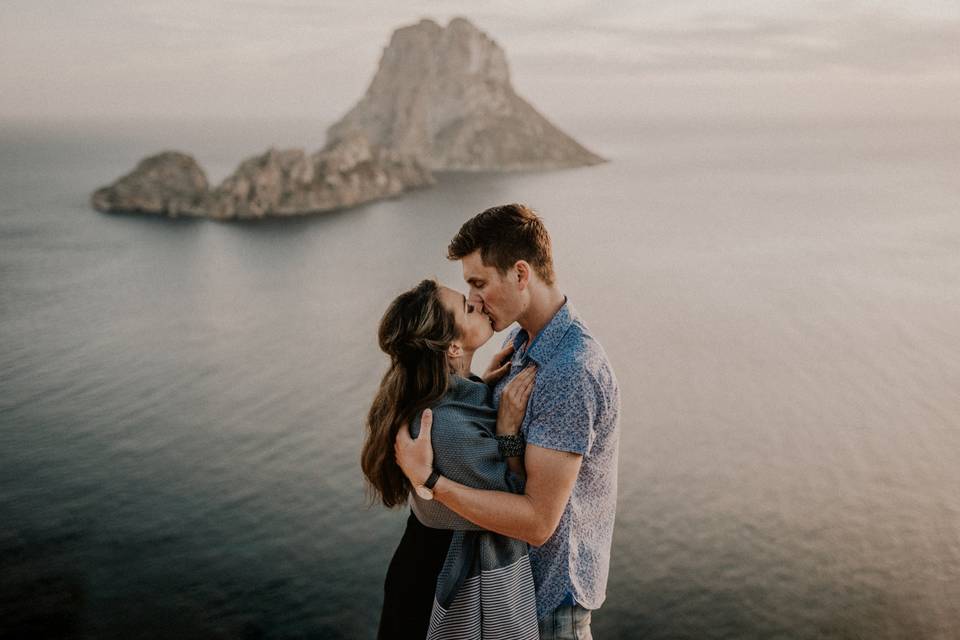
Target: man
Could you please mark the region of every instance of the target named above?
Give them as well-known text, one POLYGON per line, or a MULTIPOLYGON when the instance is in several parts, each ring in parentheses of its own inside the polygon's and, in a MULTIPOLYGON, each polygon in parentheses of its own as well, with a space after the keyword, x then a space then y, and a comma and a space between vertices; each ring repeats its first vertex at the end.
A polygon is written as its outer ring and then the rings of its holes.
MULTIPOLYGON (((513 204, 489 208, 465 223, 448 247, 448 259, 461 260, 472 303, 481 305, 496 332, 518 323, 505 342, 506 372, 493 389, 496 406, 507 382, 528 366, 537 366, 536 382, 520 432, 525 439, 524 460, 526 483, 523 495, 474 489, 434 473, 429 412, 425 412, 420 438, 412 439, 406 429, 401 429, 396 444, 397 461, 415 489, 432 498, 483 528, 528 542, 537 596, 537 610, 542 638, 590 638, 590 611, 599 608, 605 597, 616 500, 619 400, 618 384, 605 354, 555 282, 549 234, 538 216, 525 205, 513 204)), ((505 443, 505 455, 517 454, 505 443)))

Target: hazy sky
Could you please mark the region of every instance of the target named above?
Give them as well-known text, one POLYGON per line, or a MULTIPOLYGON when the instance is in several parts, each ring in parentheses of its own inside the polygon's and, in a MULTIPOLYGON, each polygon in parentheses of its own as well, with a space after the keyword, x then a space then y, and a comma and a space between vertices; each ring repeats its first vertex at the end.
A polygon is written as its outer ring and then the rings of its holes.
POLYGON ((570 119, 586 117, 628 117, 670 113, 760 115, 960 115, 960 4, 957 0, 867 1, 836 2, 755 0, 571 2, 565 0, 492 2, 440 1, 174 0, 148 3, 129 0, 1 0, 0 13, 0 118, 137 117, 141 116, 314 117, 333 119, 345 112, 365 90, 393 29, 429 17, 443 24, 458 14, 468 18, 506 48, 516 90, 549 116, 570 119))

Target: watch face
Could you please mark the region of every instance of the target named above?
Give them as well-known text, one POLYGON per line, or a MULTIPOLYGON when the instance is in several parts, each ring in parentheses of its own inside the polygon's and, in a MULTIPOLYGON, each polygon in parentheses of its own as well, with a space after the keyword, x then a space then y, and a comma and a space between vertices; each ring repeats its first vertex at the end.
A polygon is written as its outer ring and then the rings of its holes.
POLYGON ((417 495, 421 498, 425 500, 433 500, 433 491, 425 486, 420 485, 415 488, 417 495))

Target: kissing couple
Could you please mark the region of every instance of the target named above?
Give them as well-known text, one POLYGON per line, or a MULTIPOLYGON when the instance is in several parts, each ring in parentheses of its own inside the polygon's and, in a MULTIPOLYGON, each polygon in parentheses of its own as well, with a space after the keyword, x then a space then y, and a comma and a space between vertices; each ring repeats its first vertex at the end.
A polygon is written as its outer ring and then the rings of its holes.
POLYGON ((391 301, 378 328, 379 347, 391 359, 369 411, 360 462, 373 497, 388 507, 411 506, 406 528, 387 570, 378 639, 506 638, 517 639, 591 639, 591 615, 605 600, 616 502, 620 398, 616 379, 605 352, 557 284, 549 235, 539 215, 522 203, 491 207, 465 222, 448 247, 448 259, 461 261, 467 295, 428 279, 391 301), (473 354, 495 334, 514 325, 488 368, 480 377, 471 372, 473 354))

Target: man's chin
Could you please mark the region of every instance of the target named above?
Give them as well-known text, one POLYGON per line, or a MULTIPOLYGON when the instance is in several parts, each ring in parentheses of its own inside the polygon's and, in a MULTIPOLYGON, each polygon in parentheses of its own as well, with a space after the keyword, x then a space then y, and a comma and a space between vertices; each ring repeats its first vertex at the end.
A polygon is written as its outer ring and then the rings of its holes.
POLYGON ((487 314, 488 322, 492 329, 495 333, 503 331, 510 323, 503 324, 503 322, 498 318, 488 315, 487 314))

